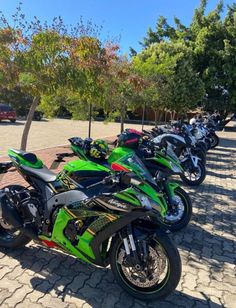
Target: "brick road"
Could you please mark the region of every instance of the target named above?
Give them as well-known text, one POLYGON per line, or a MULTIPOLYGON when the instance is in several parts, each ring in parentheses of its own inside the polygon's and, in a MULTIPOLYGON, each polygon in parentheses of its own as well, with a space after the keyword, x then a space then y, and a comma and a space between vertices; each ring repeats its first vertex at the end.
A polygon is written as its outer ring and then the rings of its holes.
MULTIPOLYGON (((236 228, 235 224, 236 216, 235 212, 236 188, 236 133, 220 133, 221 140, 220 146, 208 153, 208 174, 204 184, 198 188, 190 189, 194 210, 192 221, 185 230, 172 236, 181 253, 183 268, 182 278, 176 291, 165 300, 160 302, 145 303, 132 298, 119 288, 115 282, 110 269, 97 268, 83 263, 70 256, 52 250, 48 250, 31 242, 27 247, 13 251, 0 250, 0 307, 84 307, 106 308, 115 307, 166 307, 225 307, 232 308, 236 307, 236 228)), ((49 165, 55 149, 39 152, 49 165)), ((17 178, 12 172, 9 178, 5 178, 1 185, 17 178)))

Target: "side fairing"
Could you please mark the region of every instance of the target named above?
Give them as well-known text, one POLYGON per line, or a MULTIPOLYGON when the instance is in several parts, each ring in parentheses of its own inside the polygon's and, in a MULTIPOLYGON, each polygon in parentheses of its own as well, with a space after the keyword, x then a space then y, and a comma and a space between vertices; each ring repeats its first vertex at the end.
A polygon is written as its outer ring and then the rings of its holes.
POLYGON ((77 257, 87 262, 96 263, 98 262, 97 258, 99 258, 99 262, 106 258, 106 252, 103 256, 103 250, 101 250, 100 255, 96 256, 91 245, 96 236, 108 226, 118 219, 119 219, 119 215, 106 211, 99 206, 99 202, 96 202, 96 198, 85 199, 75 201, 59 210, 54 225, 51 238, 50 239, 64 249, 68 251, 77 257), (73 227, 77 234, 73 243, 66 235, 73 227), (71 226, 68 232, 67 230, 68 226, 71 226))
POLYGON ((83 149, 79 146, 77 145, 71 144, 71 148, 72 150, 80 159, 88 161, 88 159, 85 154, 83 149))
POLYGON ((97 171, 110 172, 110 169, 109 169, 102 165, 98 164, 95 163, 91 161, 75 160, 76 161, 72 161, 66 164, 65 163, 64 170, 65 170, 69 173, 71 173, 77 171, 97 171))
POLYGON ((121 158, 122 157, 128 154, 133 153, 135 152, 131 149, 123 147, 118 147, 114 149, 113 150, 109 157, 108 158, 108 163, 111 164, 114 162, 115 162, 121 158))

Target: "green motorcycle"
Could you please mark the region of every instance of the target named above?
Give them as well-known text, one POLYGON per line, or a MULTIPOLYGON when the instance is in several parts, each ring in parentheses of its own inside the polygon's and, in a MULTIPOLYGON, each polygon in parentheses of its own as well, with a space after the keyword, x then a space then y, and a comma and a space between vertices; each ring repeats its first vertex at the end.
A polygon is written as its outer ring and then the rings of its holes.
MULTIPOLYGON (((155 188, 155 194, 161 195, 161 202, 162 206, 165 210, 165 215, 162 216, 162 224, 173 232, 178 231, 187 226, 191 218, 192 212, 192 203, 187 193, 176 183, 167 181, 169 175, 183 173, 183 170, 179 163, 168 156, 165 155, 160 151, 149 157, 141 159, 137 156, 137 151, 131 148, 125 147, 120 147, 114 148, 108 158, 103 160, 93 158, 89 155, 91 147, 92 140, 83 140, 79 137, 70 139, 72 151, 81 159, 87 161, 92 161, 107 167, 109 167, 113 163, 120 160, 128 155, 132 155, 132 159, 126 159, 125 157, 127 168, 128 168, 137 175, 142 177, 146 181, 155 188), (135 163, 131 163, 133 159, 135 163)), ((81 174, 75 161, 65 165, 64 168, 70 177, 77 181, 77 173, 81 174)), ((66 155, 61 154, 60 159, 66 155)), ((143 157, 140 153, 139 156, 143 157)))
POLYGON ((81 161, 80 171, 87 174, 91 171, 97 173, 97 177, 107 172, 108 176, 93 184, 88 184, 88 179, 82 175, 79 184, 75 182, 63 172, 57 175, 47 169, 35 154, 11 149, 8 154, 14 166, 29 184, 31 189, 16 185, 7 186, 0 191, 0 246, 13 249, 25 245, 32 239, 39 243, 51 248, 59 248, 85 262, 104 267, 109 265, 119 285, 134 297, 143 300, 152 300, 162 298, 170 294, 177 287, 181 274, 181 263, 178 251, 166 233, 162 231, 158 222, 158 215, 161 211, 157 197, 153 198, 154 193, 152 187, 147 185, 134 174, 125 172, 125 167, 116 163, 113 167, 121 170, 111 175, 109 170, 90 162, 81 161), (117 190, 117 183, 120 188, 123 184, 125 189, 117 190), (108 187, 109 192, 105 192, 104 187, 108 187), (152 212, 154 207, 157 213, 152 212))

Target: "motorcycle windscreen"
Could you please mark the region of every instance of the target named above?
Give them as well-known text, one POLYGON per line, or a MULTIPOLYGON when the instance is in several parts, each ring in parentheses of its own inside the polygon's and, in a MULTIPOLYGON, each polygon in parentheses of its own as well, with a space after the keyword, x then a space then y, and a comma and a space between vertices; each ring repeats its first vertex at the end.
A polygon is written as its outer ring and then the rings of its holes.
POLYGON ((139 175, 145 180, 147 180, 152 183, 155 184, 155 182, 152 176, 148 170, 136 154, 132 153, 131 153, 122 157, 116 161, 117 163, 126 167, 131 171, 135 173, 135 174, 139 176, 139 175))

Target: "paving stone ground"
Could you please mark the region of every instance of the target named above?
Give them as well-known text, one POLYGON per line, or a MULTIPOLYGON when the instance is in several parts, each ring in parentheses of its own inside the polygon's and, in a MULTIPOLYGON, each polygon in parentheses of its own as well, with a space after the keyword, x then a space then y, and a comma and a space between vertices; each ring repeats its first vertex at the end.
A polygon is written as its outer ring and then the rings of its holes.
MULTIPOLYGON (((220 146, 208 153, 207 177, 204 183, 197 188, 185 188, 190 192, 193 203, 193 214, 192 221, 186 229, 171 236, 180 250, 183 267, 182 277, 176 291, 163 301, 146 303, 134 299, 128 295, 117 285, 109 268, 105 269, 86 265, 72 257, 56 251, 46 249, 32 242, 24 248, 13 251, 0 250, 0 307, 20 307, 25 308, 30 307, 50 307, 54 308, 69 307, 97 308, 152 307, 219 307, 236 308, 236 202, 236 133, 218 133, 221 137, 220 146)), ((63 149, 53 149, 37 152, 46 162, 50 166, 54 153, 63 149)), ((14 172, 1 180, 1 186, 14 181, 20 182, 14 172)))

